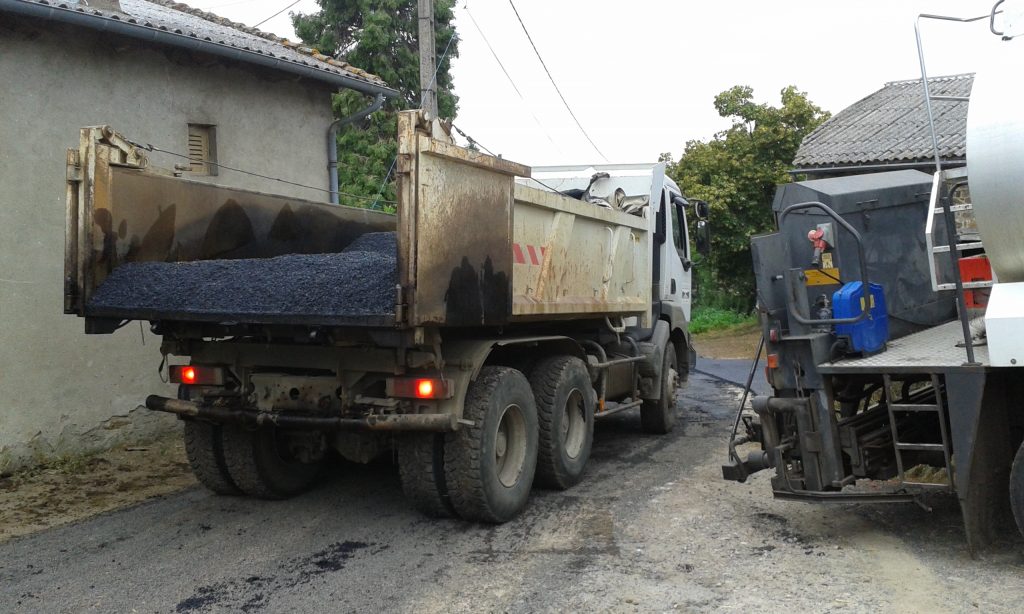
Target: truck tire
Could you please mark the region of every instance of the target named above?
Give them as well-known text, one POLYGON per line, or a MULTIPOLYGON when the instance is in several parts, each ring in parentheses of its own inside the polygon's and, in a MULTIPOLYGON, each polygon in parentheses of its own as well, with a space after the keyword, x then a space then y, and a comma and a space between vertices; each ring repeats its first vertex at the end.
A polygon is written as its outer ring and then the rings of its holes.
POLYGON ((213 492, 220 495, 237 495, 242 494, 230 476, 224 456, 222 442, 221 426, 199 421, 187 420, 184 426, 184 441, 187 458, 193 473, 200 483, 213 492))
POLYGON ((447 490, 444 471, 444 452, 445 436, 441 433, 410 433, 403 436, 398 445, 398 455, 399 473, 404 494, 418 511, 432 518, 454 517, 454 510, 447 490))
POLYGON ((572 356, 556 356, 540 361, 531 372, 530 381, 537 407, 539 441, 537 465, 535 481, 542 486, 564 490, 569 488, 580 481, 589 458, 592 446, 594 427, 594 391, 587 368, 581 360, 572 356))
POLYGON ((667 434, 672 430, 675 422, 675 399, 679 378, 677 368, 677 358, 674 343, 670 341, 666 344, 661 381, 661 392, 658 399, 644 400, 641 409, 641 421, 642 427, 645 432, 656 434, 667 434))
POLYGON ((291 457, 285 449, 277 429, 269 427, 248 430, 236 425, 223 425, 221 429, 224 456, 231 479, 243 493, 263 499, 284 499, 307 490, 319 476, 323 462, 303 463, 291 457))
POLYGON ((1011 508, 1018 528, 1022 535, 1024 535, 1024 443, 1022 443, 1017 452, 1011 467, 1009 491, 1011 508))
POLYGON ((536 468, 538 443, 537 410, 527 378, 519 371, 506 367, 489 366, 482 369, 477 379, 471 383, 466 398, 463 417, 473 423, 446 435, 445 458, 446 481, 451 502, 456 513, 466 520, 491 523, 502 523, 516 516, 526 506, 536 468))

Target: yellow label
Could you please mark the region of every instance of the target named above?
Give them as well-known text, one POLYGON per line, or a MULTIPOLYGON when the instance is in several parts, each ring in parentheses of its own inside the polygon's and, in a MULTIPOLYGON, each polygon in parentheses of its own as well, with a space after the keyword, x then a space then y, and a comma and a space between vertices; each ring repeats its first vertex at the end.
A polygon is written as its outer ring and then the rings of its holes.
POLYGON ((823 269, 831 269, 834 267, 833 262, 833 257, 832 253, 828 252, 821 253, 821 265, 823 269))
POLYGON ((839 270, 835 268, 825 268, 821 269, 809 269, 804 271, 807 286, 830 285, 836 285, 841 283, 839 280, 841 279, 839 270))
MULTIPOLYGON (((860 308, 863 312, 865 309, 866 302, 864 297, 860 297, 860 308)), ((873 293, 870 297, 870 307, 872 310, 875 306, 875 301, 873 293)))

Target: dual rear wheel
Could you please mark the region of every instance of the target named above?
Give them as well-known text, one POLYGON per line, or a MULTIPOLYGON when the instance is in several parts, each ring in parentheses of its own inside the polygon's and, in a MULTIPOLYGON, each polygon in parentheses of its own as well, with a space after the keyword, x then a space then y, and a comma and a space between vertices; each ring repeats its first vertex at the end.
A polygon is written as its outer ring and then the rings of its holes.
MULTIPOLYGON (((528 377, 516 369, 502 366, 485 366, 467 392, 463 413, 464 427, 449 433, 408 433, 399 438, 397 458, 404 492, 415 508, 431 517, 455 516, 477 522, 500 523, 513 518, 525 507, 534 481, 547 488, 567 489, 581 480, 592 449, 596 397, 586 365, 576 356, 554 356, 541 360, 531 369, 528 377)), ((287 498, 308 489, 321 473, 322 462, 304 462, 295 456, 286 431, 269 428, 252 430, 233 425, 218 425, 197 421, 185 422, 185 447, 195 475, 209 490, 226 495, 244 494, 271 499, 287 498)), ((674 397, 678 379, 672 345, 666 350, 662 400, 643 404, 641 422, 646 431, 669 432, 674 422, 674 397)))
POLYGON ((575 357, 559 356, 543 360, 531 370, 529 378, 519 371, 508 367, 486 366, 468 390, 463 416, 470 424, 443 437, 419 434, 409 435, 399 444, 399 464, 404 491, 416 508, 432 516, 457 516, 470 521, 498 523, 511 519, 525 507, 535 478, 543 486, 565 489, 580 481, 589 456, 592 443, 595 399, 588 372, 582 361, 575 357))

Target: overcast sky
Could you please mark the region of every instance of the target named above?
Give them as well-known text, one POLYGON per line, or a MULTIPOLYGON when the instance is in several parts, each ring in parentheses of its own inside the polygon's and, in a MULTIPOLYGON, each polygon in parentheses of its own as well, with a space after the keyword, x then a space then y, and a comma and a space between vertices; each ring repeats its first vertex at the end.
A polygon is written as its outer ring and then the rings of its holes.
MULTIPOLYGON (((612 162, 648 162, 667 151, 678 157, 689 139, 707 139, 729 124, 713 110, 714 95, 736 84, 753 86, 756 100, 778 104, 780 89, 791 84, 808 93, 811 100, 834 114, 889 82, 920 77, 914 35, 914 18, 922 12, 966 17, 987 14, 994 0, 812 0, 707 2, 655 0, 514 0, 527 29, 573 112, 601 152, 612 162)), ((453 64, 455 89, 460 98, 457 125, 488 148, 508 158, 532 165, 598 163, 605 161, 583 135, 558 97, 517 21, 508 0, 459 0, 456 13, 460 57, 453 64), (489 51, 485 36, 522 94, 521 99, 489 51)), ((926 21, 922 26, 929 76, 973 72, 1000 41, 988 32, 987 22, 963 25, 926 21)), ((291 0, 192 0, 192 5, 252 26, 287 6, 291 0)), ((294 40, 288 11, 316 12, 315 0, 301 0, 293 8, 259 27, 294 40)))

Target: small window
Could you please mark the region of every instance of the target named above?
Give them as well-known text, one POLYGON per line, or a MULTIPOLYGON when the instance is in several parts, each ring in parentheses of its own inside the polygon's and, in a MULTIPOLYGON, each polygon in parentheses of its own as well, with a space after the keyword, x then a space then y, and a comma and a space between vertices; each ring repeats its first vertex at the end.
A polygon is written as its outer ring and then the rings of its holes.
POLYGON ((213 176, 218 174, 216 150, 215 126, 200 124, 188 124, 188 155, 190 162, 190 172, 199 175, 213 176))

